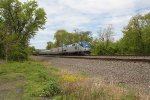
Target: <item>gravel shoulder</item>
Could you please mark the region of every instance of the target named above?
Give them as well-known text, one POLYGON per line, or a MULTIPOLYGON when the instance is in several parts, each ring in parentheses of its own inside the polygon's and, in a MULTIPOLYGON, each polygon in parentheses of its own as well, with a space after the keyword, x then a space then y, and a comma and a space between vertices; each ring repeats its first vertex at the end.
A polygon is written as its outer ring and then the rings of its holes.
POLYGON ((52 63, 55 66, 59 68, 64 69, 69 71, 74 72, 85 74, 89 77, 94 77, 102 79, 106 81, 106 82, 117 83, 125 84, 131 88, 135 88, 140 91, 143 90, 149 93, 150 93, 150 63, 136 62, 129 62, 115 61, 93 60, 81 59, 63 58, 48 57, 44 57, 36 56, 37 57, 32 57, 33 59, 37 59, 52 63))

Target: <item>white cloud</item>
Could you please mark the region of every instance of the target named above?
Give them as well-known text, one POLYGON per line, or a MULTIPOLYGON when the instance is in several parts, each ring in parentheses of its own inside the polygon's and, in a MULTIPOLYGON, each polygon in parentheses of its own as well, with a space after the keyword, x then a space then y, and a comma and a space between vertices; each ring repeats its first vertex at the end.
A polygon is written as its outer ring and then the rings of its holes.
POLYGON ((64 4, 64 5, 77 10, 85 13, 111 13, 111 12, 123 10, 127 8, 130 9, 134 8, 135 5, 134 4, 133 0, 60 0, 61 3, 64 4))
MULTIPOLYGON (((66 29, 67 31, 71 31, 75 28, 92 31, 94 35, 95 34, 98 27, 100 26, 104 26, 108 24, 113 24, 115 31, 116 35, 115 38, 117 39, 121 38, 122 34, 121 32, 122 28, 126 25, 131 17, 132 16, 138 13, 142 13, 149 12, 150 10, 150 4, 149 0, 37 0, 38 3, 40 7, 44 8, 47 14, 47 22, 45 26, 47 28, 44 30, 40 30, 37 34, 34 39, 31 40, 31 45, 33 45, 37 47, 38 48, 45 48, 47 42, 51 40, 53 40, 53 36, 56 30, 61 29, 66 29)), ((22 1, 27 1, 25 0, 19 0, 22 1)))

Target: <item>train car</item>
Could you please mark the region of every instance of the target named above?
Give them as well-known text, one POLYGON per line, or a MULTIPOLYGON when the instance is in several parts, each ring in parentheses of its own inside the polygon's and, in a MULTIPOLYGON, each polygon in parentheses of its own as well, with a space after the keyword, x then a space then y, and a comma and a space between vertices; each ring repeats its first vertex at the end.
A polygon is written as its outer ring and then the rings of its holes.
POLYGON ((88 42, 78 42, 80 43, 76 43, 69 45, 67 45, 63 47, 63 54, 90 54, 90 48, 91 50, 90 45, 88 42))
POLYGON ((63 45, 62 47, 54 48, 53 48, 49 50, 42 50, 37 54, 44 55, 66 55, 75 54, 86 55, 90 54, 90 52, 91 48, 90 43, 86 42, 78 42, 80 43, 76 43, 68 45, 63 45))
POLYGON ((33 54, 35 55, 49 55, 51 52, 51 50, 38 50, 38 51, 33 54))

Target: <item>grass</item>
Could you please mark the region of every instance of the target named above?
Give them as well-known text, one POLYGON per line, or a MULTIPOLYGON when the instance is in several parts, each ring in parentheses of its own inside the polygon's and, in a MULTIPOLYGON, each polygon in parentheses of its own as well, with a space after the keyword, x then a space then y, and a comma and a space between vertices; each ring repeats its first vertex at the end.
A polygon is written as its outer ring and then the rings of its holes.
POLYGON ((17 100, 15 99, 21 100, 19 99, 28 100, 39 100, 40 98, 47 97, 51 97, 60 93, 61 90, 59 85, 58 82, 58 77, 55 73, 58 71, 51 67, 47 68, 43 63, 36 62, 32 62, 28 61, 30 62, 21 62, 23 63, 18 62, 14 62, 0 65, 0 99, 7 100, 17 100), (18 95, 19 92, 19 97, 18 95))
POLYGON ((130 90, 126 90, 124 87, 125 84, 119 83, 121 84, 109 84, 104 82, 104 81, 97 79, 89 78, 84 75, 86 74, 76 75, 71 73, 65 72, 61 69, 57 69, 51 65, 40 61, 28 61, 24 62, 13 62, 5 64, 0 64, 0 100, 41 100, 45 99, 50 100, 48 99, 57 100, 149 100, 150 98, 146 94, 140 93, 130 90))
MULTIPOLYGON (((124 95, 125 97, 125 92, 121 91, 118 89, 116 87, 104 84, 103 83, 99 85, 100 84, 96 84, 93 80, 87 79, 86 78, 82 80, 81 79, 80 81, 81 77, 78 82, 76 80, 78 79, 74 78, 75 80, 76 81, 68 80, 62 80, 62 86, 63 84, 62 89, 63 91, 61 95, 56 97, 56 99, 55 100, 124 100, 124 99, 122 99, 124 95)), ((134 100, 139 100, 139 99, 134 93, 133 95, 137 98, 135 99, 131 99, 134 100)), ((126 97, 125 99, 126 100, 127 100, 126 97)), ((69 78, 69 75, 68 76, 69 78)), ((72 79, 72 76, 71 77, 72 79)))

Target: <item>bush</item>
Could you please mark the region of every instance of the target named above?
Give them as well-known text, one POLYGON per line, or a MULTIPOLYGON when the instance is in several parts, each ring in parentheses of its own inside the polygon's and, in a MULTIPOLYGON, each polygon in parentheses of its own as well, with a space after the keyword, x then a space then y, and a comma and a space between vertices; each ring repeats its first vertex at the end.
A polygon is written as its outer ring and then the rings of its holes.
POLYGON ((10 54, 9 59, 15 61, 20 61, 27 60, 28 54, 26 50, 22 50, 20 51, 16 50, 14 51, 10 54))
POLYGON ((22 46, 20 43, 19 45, 15 47, 9 52, 8 59, 12 61, 20 61, 27 60, 29 55, 31 55, 34 49, 34 47, 22 46))
POLYGON ((43 89, 42 94, 41 92, 41 96, 46 97, 52 97, 60 93, 61 91, 60 87, 56 81, 52 81, 52 80, 48 82, 43 89))
POLYGON ((95 42, 92 46, 92 50, 90 51, 92 51, 92 55, 115 55, 117 52, 117 50, 115 46, 115 43, 110 43, 107 47, 105 43, 96 43, 95 45, 95 42))

